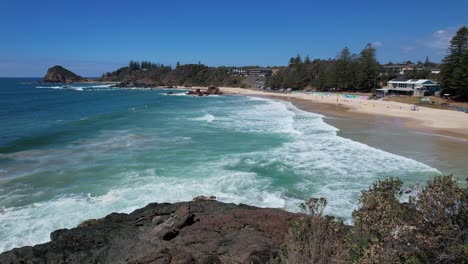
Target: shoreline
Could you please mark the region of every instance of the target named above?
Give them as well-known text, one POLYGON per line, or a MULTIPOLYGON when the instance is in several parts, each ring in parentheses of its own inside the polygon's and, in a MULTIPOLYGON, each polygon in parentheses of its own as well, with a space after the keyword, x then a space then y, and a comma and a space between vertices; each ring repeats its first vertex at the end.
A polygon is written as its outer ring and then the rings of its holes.
MULTIPOLYGON (((326 123, 339 129, 337 133, 342 137, 353 140, 384 151, 412 159, 437 169, 442 174, 455 176, 464 179, 468 168, 465 158, 468 154, 468 129, 461 129, 461 132, 437 128, 427 125, 429 123, 418 119, 405 116, 389 116, 378 113, 366 112, 353 111, 353 108, 345 104, 329 102, 319 102, 298 97, 297 95, 260 92, 250 90, 244 92, 239 88, 225 88, 221 90, 226 94, 231 94, 241 96, 250 96, 290 102, 299 109, 304 111, 323 115, 326 123)), ((468 119, 468 114, 460 113, 463 117, 468 119)), ((436 111, 457 112, 453 111, 434 109, 436 111)), ((468 122, 460 124, 468 127, 468 122)), ((376 101, 377 104, 384 101, 376 101)), ((405 106, 409 108, 410 104, 405 106)))
POLYGON ((316 113, 335 118, 348 118, 370 122, 373 122, 389 126, 409 129, 418 132, 444 136, 456 138, 464 141, 468 141, 468 114, 455 111, 420 107, 418 111, 410 111, 411 105, 395 102, 356 99, 352 98, 345 98, 332 95, 328 96, 319 96, 295 93, 291 94, 283 94, 239 88, 225 87, 219 87, 224 94, 255 96, 262 97, 290 102, 301 110, 316 113))

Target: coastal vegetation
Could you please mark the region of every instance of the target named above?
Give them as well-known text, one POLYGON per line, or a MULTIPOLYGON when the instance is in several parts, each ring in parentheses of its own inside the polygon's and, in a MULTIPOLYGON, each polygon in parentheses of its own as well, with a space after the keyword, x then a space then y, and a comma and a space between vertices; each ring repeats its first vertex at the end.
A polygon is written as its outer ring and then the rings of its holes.
POLYGON ((267 86, 274 88, 282 88, 287 87, 297 89, 305 89, 309 88, 321 91, 329 90, 342 91, 365 92, 371 92, 374 88, 378 88, 390 80, 398 77, 406 79, 426 79, 430 78, 438 80, 438 76, 430 71, 438 66, 436 63, 430 61, 427 56, 424 62, 419 61, 415 63, 411 61, 405 61, 404 65, 411 65, 410 69, 401 74, 397 72, 389 71, 383 66, 390 68, 396 64, 390 62, 384 65, 380 64, 376 58, 376 49, 369 42, 359 54, 353 53, 346 47, 339 52, 334 59, 330 59, 326 60, 318 59, 311 60, 307 55, 304 60, 298 55, 290 59, 288 66, 280 69, 272 76, 268 79, 267 86))
POLYGON ((359 54, 351 53, 347 47, 343 48, 337 55, 335 59, 322 60, 318 59, 311 60, 307 55, 303 61, 300 55, 290 59, 289 63, 287 67, 276 72, 268 81, 267 85, 273 88, 286 87, 290 87, 298 89, 303 89, 307 87, 312 87, 318 90, 332 89, 340 89, 353 90, 363 92, 368 92, 377 87, 380 70, 380 66, 376 58, 376 50, 369 42, 359 54))
POLYGON ((358 209, 353 212, 354 226, 346 226, 342 220, 327 216, 322 216, 323 208, 326 204, 326 199, 312 199, 302 205, 304 211, 308 216, 293 224, 290 229, 288 239, 276 263, 468 263, 468 244, 466 239, 468 234, 468 193, 467 188, 461 188, 452 176, 438 176, 428 182, 427 186, 415 193, 412 189, 402 190, 403 182, 397 178, 387 178, 376 182, 367 190, 362 192, 358 209))
POLYGON ((445 92, 452 94, 456 94, 458 100, 468 101, 468 28, 464 26, 457 31, 455 36, 451 39, 450 45, 447 52, 447 56, 443 60, 441 71, 441 83, 444 88, 449 89, 445 92))
POLYGON ((132 60, 127 67, 123 67, 113 72, 108 72, 101 77, 101 81, 124 82, 149 86, 208 86, 212 85, 217 86, 227 86, 240 87, 242 83, 243 78, 238 76, 231 75, 227 67, 209 67, 202 64, 192 64, 180 65, 179 62, 175 68, 166 65, 154 63, 147 61, 138 62, 132 60))
POLYGON ((424 62, 419 61, 415 63, 408 61, 404 62, 409 68, 400 73, 386 71, 384 66, 391 69, 392 61, 383 66, 376 60, 376 49, 369 42, 359 54, 352 53, 346 46, 339 52, 334 59, 316 59, 312 60, 307 55, 303 60, 300 54, 290 59, 287 67, 281 68, 270 77, 266 85, 273 88, 283 88, 304 89, 309 88, 321 91, 327 90, 340 91, 369 92, 383 85, 389 80, 396 78, 413 79, 426 79, 430 78, 441 82, 444 94, 448 93, 460 101, 468 101, 468 27, 462 26, 451 40, 446 56, 442 62, 440 75, 432 73, 431 69, 437 69, 438 65, 426 58, 424 62))

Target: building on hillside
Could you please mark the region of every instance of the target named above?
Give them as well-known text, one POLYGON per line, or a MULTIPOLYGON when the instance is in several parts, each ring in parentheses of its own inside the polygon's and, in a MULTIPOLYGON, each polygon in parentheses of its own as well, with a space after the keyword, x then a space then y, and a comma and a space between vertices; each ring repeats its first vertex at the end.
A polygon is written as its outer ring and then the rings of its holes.
POLYGON ((423 96, 426 94, 431 94, 439 90, 439 85, 438 83, 428 79, 393 79, 388 82, 386 87, 381 89, 377 89, 376 92, 377 96, 382 97, 391 94, 397 94, 419 96, 423 96))
POLYGON ((239 68, 230 68, 229 71, 231 75, 238 76, 245 76, 247 73, 245 69, 239 68))
POLYGON ((384 73, 388 75, 393 74, 398 74, 402 75, 409 71, 413 71, 415 69, 419 69, 413 64, 387 64, 382 66, 384 70, 384 73))
POLYGON ((272 74, 272 70, 269 68, 251 68, 246 70, 246 75, 250 76, 267 77, 271 76, 272 74))

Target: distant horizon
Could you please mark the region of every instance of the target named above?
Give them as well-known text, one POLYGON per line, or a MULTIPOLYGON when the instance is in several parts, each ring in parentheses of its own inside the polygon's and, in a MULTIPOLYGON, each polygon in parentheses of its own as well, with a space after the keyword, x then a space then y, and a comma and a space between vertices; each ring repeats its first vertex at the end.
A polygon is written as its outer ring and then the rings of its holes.
POLYGON ((353 53, 359 53, 368 42, 377 48, 377 58, 380 63, 425 60, 427 55, 431 61, 439 63, 445 55, 450 40, 458 28, 468 24, 468 2, 459 0, 417 2, 397 0, 391 2, 355 1, 329 1, 316 3, 294 0, 286 2, 278 1, 240 1, 226 3, 212 0, 194 2, 184 1, 157 3, 147 0, 136 3, 122 2, 105 3, 86 0, 71 3, 63 1, 51 0, 45 2, 5 0, 0 3, 4 14, 0 19, 0 30, 8 39, 0 44, 0 76, 18 77, 22 75, 33 76, 43 75, 51 65, 61 65, 83 76, 98 76, 126 65, 129 60, 146 60, 174 66, 178 60, 183 64, 200 63, 210 66, 230 65, 234 66, 251 65, 265 65, 286 66, 290 57, 299 55, 322 59, 334 58, 340 50, 347 46, 353 53))

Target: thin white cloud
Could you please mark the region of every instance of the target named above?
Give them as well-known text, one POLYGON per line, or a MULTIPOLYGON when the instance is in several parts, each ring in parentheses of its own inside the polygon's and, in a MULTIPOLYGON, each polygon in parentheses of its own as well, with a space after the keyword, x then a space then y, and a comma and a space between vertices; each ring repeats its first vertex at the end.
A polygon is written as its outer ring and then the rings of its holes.
POLYGON ((383 46, 383 43, 380 41, 376 41, 372 43, 372 45, 374 48, 378 48, 383 46))
POLYGON ((440 29, 432 33, 431 37, 427 39, 422 41, 422 45, 431 48, 441 51, 445 51, 448 47, 451 40, 455 34, 456 30, 454 27, 448 27, 450 28, 440 29))
POLYGON ((416 49, 414 48, 416 47, 410 46, 402 46, 401 49, 405 52, 410 52, 416 49))

